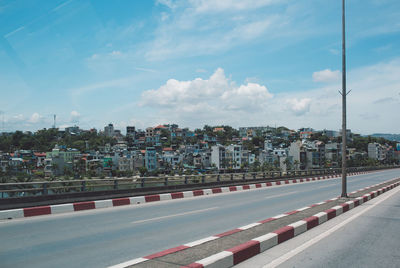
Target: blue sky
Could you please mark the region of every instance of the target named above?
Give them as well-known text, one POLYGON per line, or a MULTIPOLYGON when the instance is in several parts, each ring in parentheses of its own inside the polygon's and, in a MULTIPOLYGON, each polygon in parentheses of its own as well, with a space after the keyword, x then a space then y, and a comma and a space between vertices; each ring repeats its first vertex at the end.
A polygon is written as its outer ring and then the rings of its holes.
MULTIPOLYGON (((220 124, 238 126, 284 125, 290 128, 311 127, 318 129, 341 129, 341 99, 338 91, 341 87, 341 1, 293 0, 181 0, 135 1, 131 0, 97 1, 78 0, 0 1, 0 107, 1 131, 28 130, 34 131, 53 124, 53 114, 57 114, 57 126, 62 128, 76 124, 85 129, 93 127, 100 129, 110 122, 122 130, 129 124, 142 128, 165 123, 174 123, 192 128, 220 124)), ((377 132, 400 133, 398 125, 400 101, 400 6, 399 0, 347 0, 348 88, 352 90, 348 97, 348 127, 356 132, 366 134, 377 132)))

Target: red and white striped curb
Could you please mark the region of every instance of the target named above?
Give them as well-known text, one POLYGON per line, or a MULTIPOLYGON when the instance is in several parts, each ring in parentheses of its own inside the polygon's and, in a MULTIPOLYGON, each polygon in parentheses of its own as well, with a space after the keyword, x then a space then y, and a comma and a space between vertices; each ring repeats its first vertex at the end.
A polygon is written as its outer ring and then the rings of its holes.
POLYGON ((243 231, 271 221, 272 221, 303 211, 312 207, 318 205, 333 201, 339 198, 334 198, 329 200, 315 204, 311 206, 304 207, 293 211, 288 212, 257 222, 253 223, 228 231, 201 239, 173 248, 172 248, 156 253, 140 258, 139 258, 126 262, 109 267, 110 268, 122 268, 126 267, 143 262, 156 258, 164 256, 173 253, 189 248, 200 245, 207 242, 231 235, 235 233, 243 231))
MULTIPOLYGON (((294 179, 290 179, 278 181, 245 185, 237 186, 221 187, 188 191, 160 194, 141 196, 130 197, 113 199, 81 202, 53 205, 16 209, 0 211, 0 220, 46 215, 72 212, 95 209, 128 205, 134 205, 152 202, 186 198, 223 193, 262 188, 281 185, 300 183, 316 181, 340 177, 342 175, 330 175, 328 176, 323 176, 307 178, 294 179)), ((349 173, 349 175, 355 175, 366 174, 370 172, 358 172, 354 173, 349 173)))
MULTIPOLYGON (((328 216, 327 212, 322 212, 303 220, 281 228, 273 232, 252 240, 260 239, 259 243, 263 242, 259 249, 264 249, 257 253, 257 254, 279 243, 281 243, 291 238, 290 235, 293 231, 294 236, 295 236, 322 223, 354 207, 348 202, 344 204, 344 205, 332 208, 340 212, 332 217, 333 213, 328 210, 330 213, 328 216), (278 242, 274 244, 272 242, 275 236, 278 242), (309 229, 304 229, 305 225, 309 229), (265 246, 271 244, 270 247, 265 246)), ((173 253, 197 246, 207 242, 258 226, 258 225, 276 220, 305 210, 323 204, 340 199, 337 197, 289 212, 284 213, 270 218, 253 223, 215 235, 201 239, 172 248, 140 258, 135 259, 109 267, 107 268, 124 268, 173 253)), ((201 260, 201 264, 208 264, 205 266, 199 266, 198 262, 191 264, 186 267, 220 267, 226 260, 225 259, 220 262, 219 258, 229 258, 233 254, 228 252, 221 252, 201 260)), ((352 192, 355 193, 392 181, 390 180, 385 182, 384 182, 352 192)), ((362 204, 359 199, 365 200, 361 197, 352 202, 358 202, 356 206, 362 204)), ((239 246, 232 249, 238 250, 242 248, 244 244, 239 246)), ((244 243, 254 244, 256 242, 249 242, 244 243)), ((374 191, 378 193, 381 189, 374 191)), ((231 267, 229 266, 221 266, 222 267, 231 267)))
POLYGON ((383 193, 400 185, 400 181, 374 191, 350 201, 344 203, 294 223, 278 229, 273 232, 267 234, 253 239, 244 243, 193 263, 184 267, 198 268, 209 267, 218 267, 222 268, 227 267, 231 267, 256 255, 270 248, 286 241, 327 221, 358 206, 383 193))

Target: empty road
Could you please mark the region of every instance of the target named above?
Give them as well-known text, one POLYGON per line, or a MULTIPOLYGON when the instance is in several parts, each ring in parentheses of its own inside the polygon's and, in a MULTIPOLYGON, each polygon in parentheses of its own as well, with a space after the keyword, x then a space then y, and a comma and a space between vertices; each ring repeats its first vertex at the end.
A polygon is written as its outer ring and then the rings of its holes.
MULTIPOLYGON (((338 196, 341 190, 341 180, 340 178, 314 182, 288 185, 207 196, 130 206, 91 210, 58 215, 51 215, 5 221, 0 221, 0 267, 105 267, 140 257, 229 230, 338 196)), ((368 174, 348 177, 348 188, 349 192, 394 178, 400 177, 400 170, 388 170, 368 174)))
POLYGON ((303 234, 258 255, 238 265, 237 268, 257 267, 270 268, 274 267, 285 268, 315 268, 319 267, 334 268, 347 267, 362 268, 375 267, 396 268, 400 266, 400 255, 399 251, 400 241, 400 186, 357 207, 303 234))

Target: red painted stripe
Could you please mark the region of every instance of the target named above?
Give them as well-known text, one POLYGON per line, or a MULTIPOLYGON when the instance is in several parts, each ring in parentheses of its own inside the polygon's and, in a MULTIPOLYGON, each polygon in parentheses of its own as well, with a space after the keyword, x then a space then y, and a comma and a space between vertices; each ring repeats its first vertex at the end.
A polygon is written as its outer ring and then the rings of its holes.
POLYGON ((368 201, 368 197, 367 196, 363 196, 363 202, 367 202, 368 201))
POLYGON ((289 215, 291 215, 299 212, 297 210, 293 210, 295 211, 292 211, 284 213, 284 214, 289 215))
POLYGON ((191 264, 184 266, 179 267, 181 268, 203 268, 205 267, 201 264, 197 263, 191 263, 191 264))
POLYGON ((273 233, 276 233, 278 236, 278 244, 279 244, 285 241, 294 237, 294 228, 290 226, 286 226, 274 231, 273 233))
POLYGON ((360 201, 358 200, 354 200, 354 207, 356 207, 360 205, 360 201))
POLYGON ((233 253, 234 265, 235 265, 256 255, 260 253, 260 242, 252 240, 249 241, 244 243, 227 250, 233 253))
POLYGON ((304 180, 302 179, 300 179, 300 182, 304 182, 304 180))
POLYGON ((310 180, 310 178, 306 178, 306 181, 309 182, 310 180))
POLYGON ((297 183, 297 180, 292 180, 292 183, 297 183))
POLYGON ((332 209, 328 209, 328 210, 323 211, 327 213, 327 219, 329 220, 335 217, 336 217, 336 210, 332 209))
POLYGON ((177 247, 169 249, 153 254, 143 257, 147 259, 152 259, 160 257, 173 253, 186 249, 190 247, 182 245, 177 247))
POLYGON ((85 210, 95 209, 95 202, 91 201, 87 201, 89 202, 81 202, 75 203, 73 204, 74 210, 74 211, 78 211, 85 210))
POLYGON ((243 190, 249 190, 250 188, 250 186, 249 185, 245 185, 241 188, 243 188, 243 190))
POLYGON ((171 198, 174 199, 184 198, 184 196, 183 192, 177 192, 175 193, 171 193, 171 198))
POLYGON ((375 197, 376 197, 375 193, 371 192, 370 191, 371 197, 371 199, 375 197))
POLYGON ((285 180, 285 184, 289 184, 289 180, 285 180))
POLYGON ((272 183, 271 182, 267 182, 266 185, 268 187, 272 186, 272 183))
POLYGON ((204 195, 204 191, 202 190, 194 190, 193 193, 194 196, 199 196, 204 195))
POLYGON ((145 201, 147 202, 151 202, 160 201, 160 195, 148 195, 146 196, 145 197, 145 201))
POLYGON ((38 207, 26 208, 23 209, 24 215, 24 217, 28 217, 35 216, 51 214, 51 210, 50 206, 42 206, 38 207))
POLYGON ((319 224, 319 220, 318 217, 314 216, 313 216, 306 218, 303 220, 307 222, 307 230, 311 229, 315 227, 319 224))
POLYGON ((311 179, 314 181, 317 179, 313 178, 311 179))
MULTIPOLYGON (((114 199, 112 200, 113 206, 119 206, 126 205, 130 205, 130 201, 129 198, 116 198, 118 199, 114 199)), ((147 197, 148 196, 145 196, 145 200, 147 197)))
POLYGON ((217 193, 222 193, 222 189, 220 188, 213 188, 212 191, 212 193, 216 194, 217 193))
POLYGON ((228 231, 220 234, 214 235, 221 238, 222 237, 227 236, 241 231, 243 230, 238 229, 235 229, 228 231))
POLYGON ((270 218, 266 219, 258 222, 261 223, 265 223, 270 222, 277 219, 274 218, 270 218))
POLYGON ((256 184, 256 188, 261 188, 263 186, 260 184, 256 184))
POLYGON ((276 181, 276 183, 275 181, 276 185, 281 185, 281 181, 276 181))
POLYGON ((237 191, 237 190, 236 186, 230 186, 229 189, 231 191, 237 191))

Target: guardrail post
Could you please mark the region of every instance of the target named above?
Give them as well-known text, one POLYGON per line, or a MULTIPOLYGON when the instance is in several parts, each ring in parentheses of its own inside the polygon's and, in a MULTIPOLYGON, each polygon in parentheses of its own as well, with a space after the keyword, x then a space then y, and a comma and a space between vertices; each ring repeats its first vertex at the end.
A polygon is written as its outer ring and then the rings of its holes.
POLYGON ((47 187, 47 183, 44 183, 43 186, 42 194, 45 195, 49 194, 48 193, 47 187))
POLYGON ((230 179, 232 182, 234 178, 233 174, 234 173, 230 174, 230 179))
POLYGON ((188 184, 188 177, 186 175, 184 178, 184 184, 188 184))
POLYGON ((141 182, 141 187, 144 188, 145 184, 145 177, 142 177, 141 182))
POLYGON ((205 175, 203 175, 202 178, 202 183, 205 183, 205 175))
POLYGON ((263 172, 263 179, 266 179, 266 174, 267 173, 263 172))
POLYGON ((279 172, 279 177, 282 177, 282 172, 279 172))
POLYGON ((168 184, 168 177, 165 177, 164 185, 167 186, 168 184))
POLYGON ((255 181, 256 178, 256 174, 258 173, 254 172, 253 174, 253 178, 255 181))
POLYGON ((220 174, 218 174, 217 177, 217 182, 220 182, 220 174))
POLYGON ((115 190, 118 189, 118 180, 114 180, 114 188, 115 190))
POLYGON ((242 180, 246 180, 246 173, 243 173, 242 176, 242 180))
POLYGON ((81 190, 82 192, 86 191, 86 181, 82 181, 81 186, 81 190))

